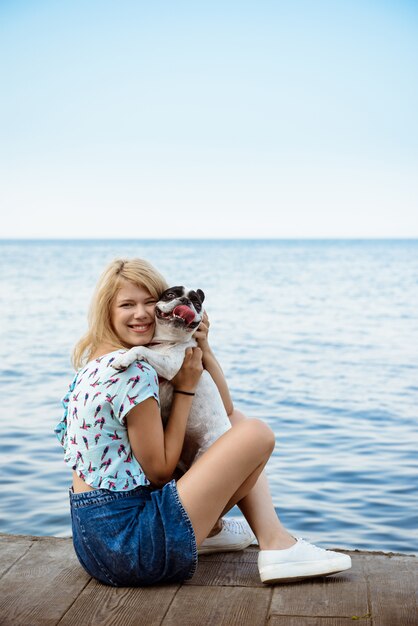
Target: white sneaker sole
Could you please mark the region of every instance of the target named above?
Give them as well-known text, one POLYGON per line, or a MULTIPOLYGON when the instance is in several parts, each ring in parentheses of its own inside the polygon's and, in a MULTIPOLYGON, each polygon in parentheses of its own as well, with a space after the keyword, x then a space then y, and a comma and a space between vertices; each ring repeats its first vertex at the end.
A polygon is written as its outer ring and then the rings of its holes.
POLYGON ((241 542, 241 544, 223 545, 219 545, 205 546, 202 544, 198 549, 198 555, 214 553, 221 552, 228 552, 239 551, 243 550, 252 544, 253 538, 249 538, 248 540, 241 542))
POLYGON ((331 559, 324 561, 315 561, 282 563, 275 565, 267 565, 259 568, 260 578, 263 583, 290 582, 313 577, 332 575, 351 568, 351 558, 347 555, 342 555, 342 557, 331 559))

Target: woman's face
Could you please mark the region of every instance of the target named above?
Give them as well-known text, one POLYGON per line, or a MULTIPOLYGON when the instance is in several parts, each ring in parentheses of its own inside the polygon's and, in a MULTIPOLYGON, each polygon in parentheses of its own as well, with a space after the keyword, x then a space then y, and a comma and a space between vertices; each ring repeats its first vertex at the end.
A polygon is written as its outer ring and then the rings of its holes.
POLYGON ((146 288, 138 286, 128 281, 124 280, 111 305, 111 318, 113 327, 121 342, 127 347, 141 346, 150 343, 154 334, 155 320, 155 311, 156 299, 150 294, 146 288))

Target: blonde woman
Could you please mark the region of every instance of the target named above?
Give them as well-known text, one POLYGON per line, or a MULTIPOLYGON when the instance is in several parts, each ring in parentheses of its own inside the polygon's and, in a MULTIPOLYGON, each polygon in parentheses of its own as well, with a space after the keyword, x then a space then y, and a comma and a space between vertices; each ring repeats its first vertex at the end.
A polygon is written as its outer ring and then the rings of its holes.
POLYGON ((274 448, 275 438, 270 428, 260 420, 246 418, 234 409, 222 371, 209 346, 207 337, 209 324, 206 316, 197 333, 198 347, 187 350, 182 367, 172 381, 174 391, 171 413, 164 429, 160 415, 157 374, 149 364, 137 361, 121 373, 113 369, 111 363, 117 354, 132 347, 150 344, 154 331, 154 309, 159 296, 168 286, 162 276, 145 260, 115 260, 107 267, 98 283, 90 311, 88 332, 75 346, 73 358, 77 372, 63 401, 64 415, 55 431, 65 451, 65 460, 72 470, 73 482, 70 497, 74 548, 81 563, 88 573, 104 583, 115 586, 137 586, 186 580, 193 576, 197 563, 198 549, 218 534, 222 533, 221 517, 237 503, 257 537, 260 549, 259 568, 262 582, 278 582, 334 573, 349 568, 351 564, 349 556, 321 549, 293 536, 283 528, 274 510, 263 470, 274 448), (220 391, 233 426, 177 481, 172 478, 181 452, 193 394, 204 367, 211 373, 220 391))

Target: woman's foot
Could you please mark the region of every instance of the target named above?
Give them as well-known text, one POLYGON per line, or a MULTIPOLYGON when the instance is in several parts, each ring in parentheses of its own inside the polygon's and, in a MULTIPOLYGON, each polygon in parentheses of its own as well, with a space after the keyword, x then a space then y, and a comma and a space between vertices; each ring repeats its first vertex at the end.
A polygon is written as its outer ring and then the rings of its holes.
POLYGON ((219 527, 219 532, 209 536, 202 542, 198 548, 198 554, 208 554, 218 552, 224 552, 242 550, 249 546, 254 541, 255 536, 246 522, 242 522, 232 518, 223 518, 218 521, 219 527))
POLYGON ((287 549, 275 550, 261 550, 258 557, 258 566, 262 582, 267 583, 271 583, 290 582, 311 577, 320 576, 325 576, 346 570, 351 567, 351 559, 348 555, 323 549, 311 544, 298 537, 296 544, 287 549))

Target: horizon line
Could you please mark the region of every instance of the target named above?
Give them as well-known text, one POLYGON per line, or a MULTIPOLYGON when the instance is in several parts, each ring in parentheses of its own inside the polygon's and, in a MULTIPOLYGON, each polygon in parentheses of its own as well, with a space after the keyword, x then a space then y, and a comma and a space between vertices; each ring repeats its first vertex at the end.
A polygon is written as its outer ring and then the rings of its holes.
POLYGON ((327 236, 319 237, 302 236, 297 237, 238 237, 234 238, 228 237, 161 237, 157 238, 151 237, 140 238, 128 237, 84 237, 80 238, 64 237, 0 237, 0 243, 15 242, 89 242, 93 241, 100 242, 117 242, 121 241, 126 242, 160 242, 165 241, 169 242, 178 241, 203 241, 207 242, 214 241, 220 242, 251 241, 319 241, 412 241, 418 241, 418 236, 410 237, 411 236, 383 237, 379 236, 373 237, 360 236, 356 237, 327 236))

